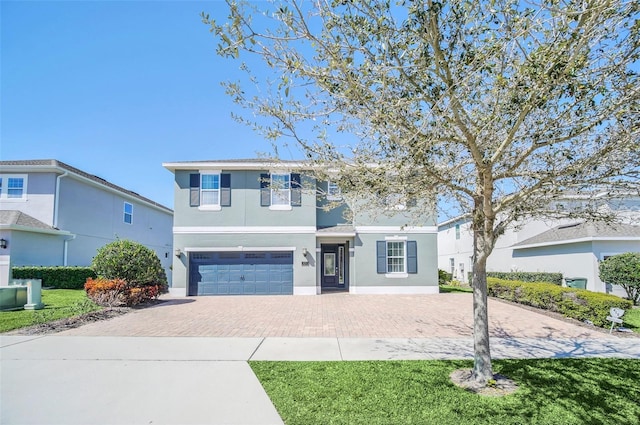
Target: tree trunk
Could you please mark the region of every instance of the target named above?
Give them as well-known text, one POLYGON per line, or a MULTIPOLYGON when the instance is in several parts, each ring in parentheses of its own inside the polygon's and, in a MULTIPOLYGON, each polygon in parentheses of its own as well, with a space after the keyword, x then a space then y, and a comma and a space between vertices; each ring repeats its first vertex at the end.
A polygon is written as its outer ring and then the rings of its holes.
POLYGON ((474 349, 474 365, 472 375, 472 379, 479 383, 486 384, 488 380, 493 378, 490 350, 487 297, 486 262, 486 257, 483 255, 478 256, 476 255, 474 259, 473 274, 473 311, 474 325, 473 329, 474 349))
POLYGON ((493 248, 493 220, 488 217, 483 208, 483 198, 477 199, 473 216, 474 251, 473 262, 473 277, 472 281, 473 293, 473 308, 474 326, 473 330, 474 348, 474 365, 471 378, 480 384, 486 384, 488 380, 493 378, 490 350, 488 315, 486 265, 487 259, 493 248))

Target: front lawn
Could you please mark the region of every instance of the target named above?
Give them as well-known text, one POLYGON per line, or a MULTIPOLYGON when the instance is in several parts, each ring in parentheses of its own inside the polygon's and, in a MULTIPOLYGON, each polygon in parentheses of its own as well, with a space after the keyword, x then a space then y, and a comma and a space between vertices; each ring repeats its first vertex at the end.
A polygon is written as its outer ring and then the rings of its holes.
POLYGON ((633 332, 640 333, 640 306, 635 308, 626 310, 624 315, 622 318, 624 322, 624 326, 632 330, 633 332))
POLYGON ((473 289, 469 286, 441 285, 439 285, 439 292, 442 293, 472 293, 473 289))
POLYGON ((501 397, 481 396, 456 387, 448 377, 453 370, 473 366, 470 361, 384 361, 362 362, 249 362, 252 368, 287 425, 330 424, 361 424, 366 425, 399 424, 545 424, 637 424, 640 417, 640 360, 600 359, 530 359, 526 360, 500 360, 494 362, 494 371, 515 380, 519 387, 515 393, 501 397))
POLYGON ((33 311, 29 310, 7 311, 0 312, 0 332, 5 332, 24 327, 49 322, 60 319, 76 316, 93 311, 99 310, 101 308, 88 299, 84 290, 53 289, 51 290, 42 290, 42 301, 45 305, 45 309, 33 311))

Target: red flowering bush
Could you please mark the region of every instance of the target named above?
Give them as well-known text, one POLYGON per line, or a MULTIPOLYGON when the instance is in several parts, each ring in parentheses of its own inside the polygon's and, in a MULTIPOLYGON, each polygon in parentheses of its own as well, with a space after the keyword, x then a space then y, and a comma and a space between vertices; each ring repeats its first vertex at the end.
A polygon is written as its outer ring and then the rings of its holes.
POLYGON ((97 304, 105 307, 126 306, 134 306, 157 298, 161 293, 163 288, 162 285, 151 285, 139 286, 131 285, 122 279, 88 278, 85 284, 85 290, 89 298, 97 304))

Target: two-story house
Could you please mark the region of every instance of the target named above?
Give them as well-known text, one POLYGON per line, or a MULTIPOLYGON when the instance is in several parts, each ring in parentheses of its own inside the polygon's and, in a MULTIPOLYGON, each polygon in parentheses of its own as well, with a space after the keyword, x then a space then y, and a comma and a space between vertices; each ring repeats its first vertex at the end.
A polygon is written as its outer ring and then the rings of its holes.
POLYGON ((333 290, 341 290, 359 294, 438 293, 435 213, 424 226, 405 226, 409 221, 407 211, 399 210, 393 214, 380 215, 364 214, 344 214, 349 207, 345 204, 333 209, 322 208, 328 201, 340 203, 341 195, 335 183, 317 180, 307 171, 309 166, 303 162, 250 159, 246 160, 224 160, 166 163, 162 165, 175 175, 174 251, 172 295, 279 294, 314 295, 333 290))
MULTIPOLYGON (((614 211, 621 221, 611 224, 586 222, 567 219, 548 220, 534 219, 509 227, 498 239, 492 253, 487 260, 487 271, 503 272, 514 271, 537 272, 560 272, 566 278, 583 278, 587 280, 586 289, 597 292, 611 293, 621 296, 626 296, 624 290, 617 286, 608 285, 599 279, 599 262, 609 256, 626 252, 640 252, 640 198, 630 197, 626 199, 613 201, 602 200, 602 207, 614 211)), ((469 282, 468 273, 472 271, 473 237, 469 215, 464 215, 439 223, 438 228, 438 264, 440 269, 452 273, 454 279, 464 282, 469 282)))
POLYGON ((99 248, 117 239, 127 239, 139 242, 156 252, 169 277, 172 258, 172 210, 140 195, 113 184, 103 179, 56 160, 22 160, 18 161, 0 161, 0 284, 8 284, 11 266, 55 266, 59 265, 88 266, 99 248))

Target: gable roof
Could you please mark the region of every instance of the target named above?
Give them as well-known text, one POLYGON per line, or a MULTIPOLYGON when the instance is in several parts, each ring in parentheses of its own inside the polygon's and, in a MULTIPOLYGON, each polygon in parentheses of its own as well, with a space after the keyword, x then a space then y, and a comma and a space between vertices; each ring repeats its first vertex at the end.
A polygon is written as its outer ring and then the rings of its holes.
POLYGON ((59 173, 69 172, 95 183, 116 191, 167 212, 174 213, 171 209, 139 194, 133 191, 123 188, 95 175, 86 172, 60 161, 53 159, 47 159, 43 160, 16 160, 0 161, 0 172, 44 172, 49 171, 59 173))
POLYGON ((47 224, 23 212, 16 210, 0 210, 0 228, 11 230, 21 230, 34 232, 47 233, 63 234, 65 235, 70 233, 66 231, 62 231, 47 224))
POLYGON ((616 223, 610 224, 599 222, 582 222, 577 223, 561 225, 532 237, 513 245, 514 249, 534 248, 534 247, 564 244, 602 240, 636 240, 640 241, 640 226, 636 226, 622 223, 616 223))

